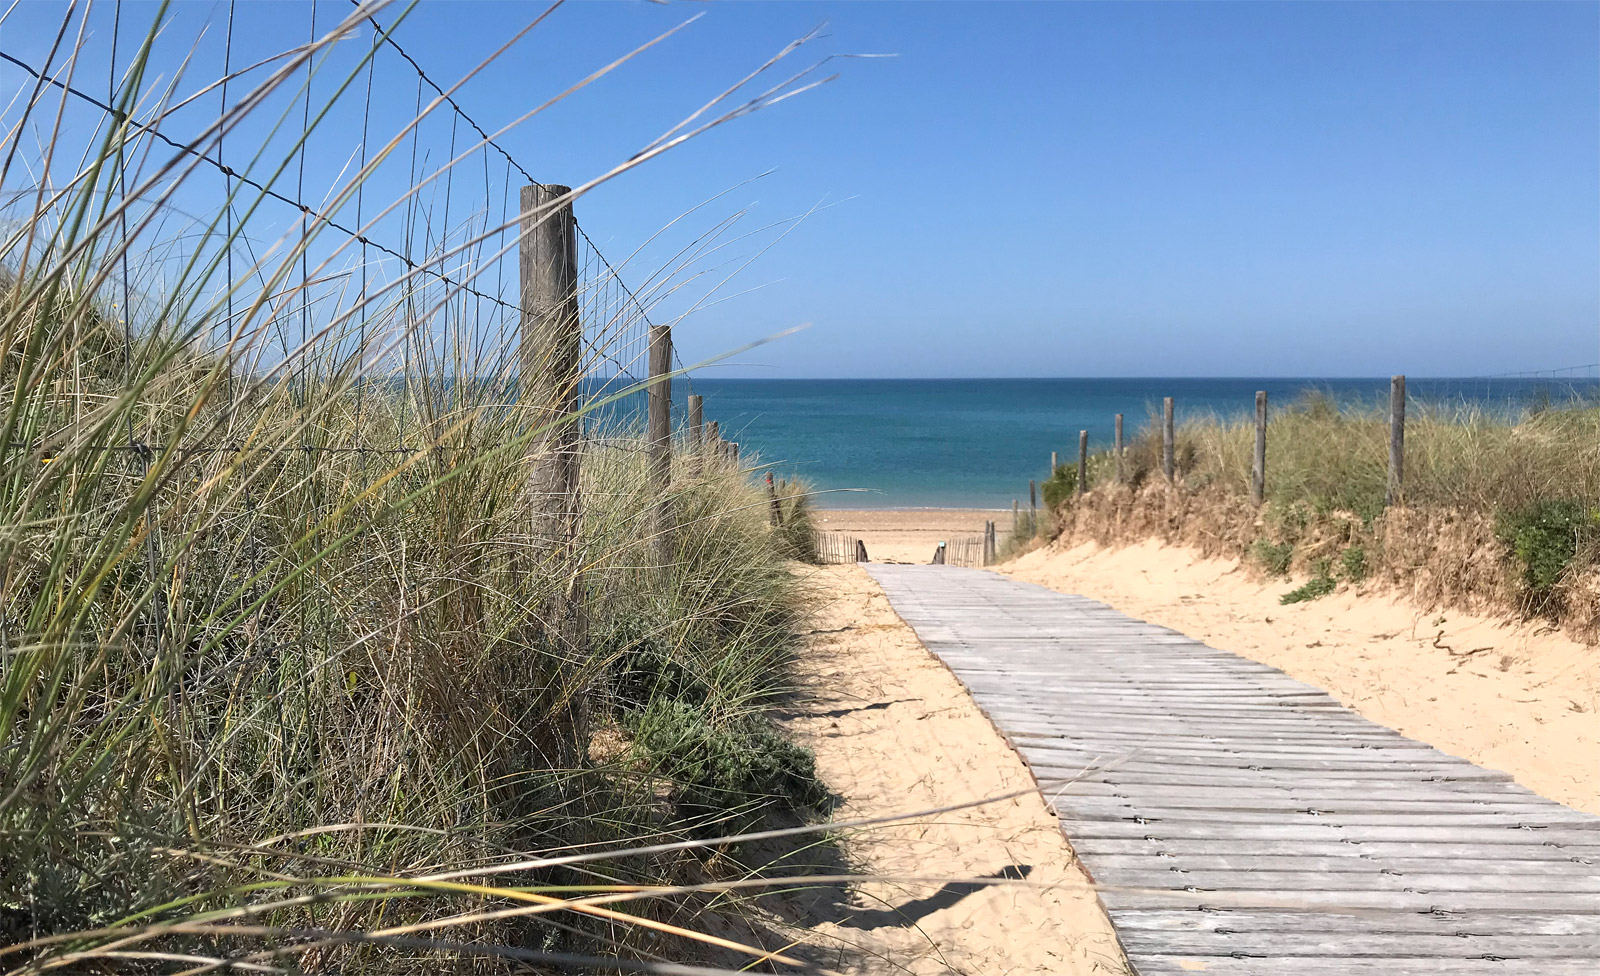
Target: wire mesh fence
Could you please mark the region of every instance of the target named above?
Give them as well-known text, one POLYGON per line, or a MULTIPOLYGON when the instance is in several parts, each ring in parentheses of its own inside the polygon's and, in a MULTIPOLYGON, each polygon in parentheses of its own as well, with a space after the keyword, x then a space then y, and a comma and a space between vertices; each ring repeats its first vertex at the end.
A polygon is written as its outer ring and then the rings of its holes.
MULTIPOLYGON (((455 85, 443 84, 400 43, 383 4, 297 6, 302 44, 287 52, 271 49, 236 21, 245 11, 230 2, 214 64, 190 64, 191 76, 215 69, 215 80, 180 91, 151 81, 150 43, 117 6, 98 84, 73 60, 32 63, 6 50, 0 56, 31 89, 8 112, 13 126, 53 117, 84 146, 109 145, 98 195, 101 227, 83 236, 95 274, 81 284, 97 293, 108 310, 102 352, 125 386, 137 381, 139 343, 163 332, 194 358, 221 356, 229 397, 284 398, 305 431, 296 447, 304 462, 362 466, 364 458, 441 450, 525 393, 526 321, 545 312, 525 306, 520 265, 529 229, 571 208, 568 194, 529 212, 524 188, 541 186, 524 164, 462 105, 455 85)), ((571 404, 586 415, 581 428, 590 439, 630 433, 643 418, 641 386, 649 377, 650 303, 661 295, 635 291, 579 222, 573 224, 575 294, 581 341, 581 381, 571 404)), ((41 230, 6 255, 14 269, 49 261, 73 229, 78 150, 60 138, 32 168, 7 174, 8 218, 41 230)), ((207 424, 135 426, 101 448, 131 454, 181 449, 192 457, 250 448, 235 402, 207 424)), ((7 439, 7 455, 63 456, 61 428, 37 438, 7 439)), ((673 382, 679 398, 690 389, 686 374, 673 382)), ((623 435, 612 446, 644 446, 623 435)), ((88 25, 87 11, 64 27, 88 25)))

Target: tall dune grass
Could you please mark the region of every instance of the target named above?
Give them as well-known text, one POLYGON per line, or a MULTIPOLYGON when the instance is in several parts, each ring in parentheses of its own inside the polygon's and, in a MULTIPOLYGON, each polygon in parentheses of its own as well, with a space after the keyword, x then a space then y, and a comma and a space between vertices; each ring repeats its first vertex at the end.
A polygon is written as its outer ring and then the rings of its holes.
MULTIPOLYGON (((1600 407, 1578 401, 1512 417, 1467 403, 1411 404, 1405 430, 1405 501, 1412 506, 1442 506, 1474 511, 1517 509, 1549 498, 1600 498, 1600 407)), ((1277 502, 1301 502, 1373 516, 1383 507, 1388 477, 1389 423, 1386 409, 1341 405, 1324 395, 1310 395, 1272 413, 1269 426, 1267 498, 1277 502)), ((1209 415, 1185 421, 1178 429, 1176 457, 1186 483, 1248 495, 1254 436, 1254 419, 1227 419, 1209 415)), ((1151 423, 1127 449, 1133 477, 1160 476, 1160 428, 1151 423)))
MULTIPOLYGON (((661 564, 643 455, 620 433, 586 448, 581 526, 574 551, 555 551, 537 535, 530 481, 550 412, 521 394, 514 346, 466 342, 460 289, 414 272, 313 315, 305 267, 344 246, 314 220, 227 281, 223 258, 243 232, 219 211, 186 231, 178 273, 139 281, 148 298, 136 318, 129 299, 161 214, 200 164, 189 151, 153 145, 140 126, 163 119, 168 93, 144 89, 153 25, 118 88, 118 110, 84 146, 25 142, 59 112, 49 84, 34 87, 6 135, 4 184, 18 208, 0 247, 0 378, 7 388, 0 472, 0 963, 19 972, 291 967, 331 973, 504 969, 509 963, 644 967, 713 950, 766 959, 696 924, 709 899, 650 892, 708 878, 693 849, 627 855, 638 843, 729 834, 777 813, 793 823, 825 802, 804 753, 775 736, 762 711, 782 689, 798 595, 762 492, 741 472, 693 456, 675 462, 671 562, 661 564), (550 619, 561 595, 581 596, 581 629, 550 619), (613 850, 617 856, 576 865, 548 863, 558 853, 613 850), (610 909, 595 898, 644 898, 610 909)), ((285 55, 196 145, 204 152, 367 15, 357 9, 323 39, 285 55)), ((56 72, 74 79, 75 11, 67 14, 56 72)), ((289 162, 261 148, 249 172, 263 179, 289 162)), ((794 90, 781 86, 712 120, 717 123, 794 90)), ((230 201, 248 214, 260 195, 230 201)))

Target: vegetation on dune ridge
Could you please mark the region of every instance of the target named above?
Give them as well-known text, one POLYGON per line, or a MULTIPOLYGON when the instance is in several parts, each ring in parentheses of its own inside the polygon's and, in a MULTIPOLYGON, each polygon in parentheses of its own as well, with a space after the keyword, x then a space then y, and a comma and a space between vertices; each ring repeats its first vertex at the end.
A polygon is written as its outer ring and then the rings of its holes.
MULTIPOLYGON (((743 966, 786 958, 724 882, 800 872, 827 852, 722 843, 741 830, 814 821, 829 803, 807 753, 779 735, 767 712, 783 694, 805 597, 787 563, 811 538, 803 483, 786 483, 778 527, 765 488, 708 452, 674 457, 664 552, 648 458, 633 430, 584 439, 576 541, 560 543, 530 486, 552 425, 573 416, 520 398, 516 323, 478 321, 461 288, 412 268, 357 295, 307 272, 350 242, 317 242, 330 226, 313 219, 224 281, 224 261, 264 192, 238 174, 233 199, 140 269, 173 190, 201 168, 188 149, 154 148, 133 109, 165 96, 140 88, 156 27, 131 64, 117 65, 116 113, 97 119, 87 148, 46 141, 32 160, 22 144, 66 95, 42 83, 17 105, 0 179, 11 193, 0 251, 0 378, 10 393, 0 423, 0 967, 16 972, 285 967, 309 972, 481 972, 544 964, 606 972, 608 960, 709 959, 743 966)), ((291 85, 374 10, 365 6, 320 41, 281 55, 255 91, 236 78, 239 112, 291 85)), ((291 164, 299 143, 285 152, 261 145, 252 170, 263 181, 291 164)), ((789 91, 788 82, 725 117, 789 91)), ((338 189, 347 200, 366 172, 338 189)))
POLYGON ((1125 485, 1116 485, 1109 451, 1090 459, 1090 492, 1080 500, 1068 492, 1054 508, 1048 535, 1108 543, 1152 536, 1249 562, 1269 577, 1303 571, 1310 580, 1284 596, 1289 603, 1333 593, 1338 584, 1376 583, 1407 590, 1427 604, 1550 617, 1583 639, 1600 639, 1600 407, 1584 401, 1543 406, 1514 417, 1467 405, 1411 404, 1406 424, 1404 505, 1386 509, 1389 426, 1385 410, 1342 407, 1325 395, 1309 395, 1273 413, 1269 430, 1266 501, 1259 509, 1249 501, 1254 419, 1192 418, 1177 426, 1174 454, 1179 484, 1169 489, 1162 475, 1160 425, 1154 418, 1124 450, 1125 485))
MULTIPOLYGON (((134 923, 211 917, 241 903, 267 903, 256 919, 281 928, 354 930, 409 921, 464 926, 473 940, 616 951, 655 940, 569 914, 550 922, 447 922, 461 907, 400 879, 642 840, 713 837, 816 815, 827 803, 807 753, 780 737, 763 713, 782 691, 803 596, 785 562, 806 512, 791 502, 784 528, 769 527, 767 495, 740 472, 694 456, 675 459, 671 566, 655 566, 653 501, 637 437, 602 438, 584 457, 577 577, 532 543, 526 486, 525 425, 503 406, 459 401, 433 414, 426 399, 345 384, 258 387, 230 404, 224 427, 197 436, 183 424, 227 378, 225 366, 164 336, 139 336, 132 354, 149 378, 137 398, 118 394, 121 356, 75 356, 107 323, 95 304, 29 301, 14 283, 4 305, 6 381, 13 386, 12 441, 45 445, 6 467, 0 570, 4 575, 6 657, 0 723, 6 754, 0 894, 9 942, 134 923), (318 453, 322 445, 389 442, 404 413, 442 436, 402 456, 318 453), (580 580, 588 639, 575 648, 552 637, 550 598, 580 580), (314 875, 393 877, 384 899, 365 886, 313 882, 314 875), (125 451, 127 423, 160 451, 125 451), (247 444, 224 452, 185 449, 219 441, 247 444), (250 898, 244 886, 265 884, 272 897, 250 898)), ((720 876, 690 851, 609 861, 579 869, 524 870, 485 878, 497 889, 703 881, 720 876)), ((346 968, 403 969, 402 953, 369 945, 321 956, 346 968)), ((703 899, 630 906, 643 917, 692 924, 703 899)), ((724 876, 771 866, 738 865, 721 852, 724 876)))

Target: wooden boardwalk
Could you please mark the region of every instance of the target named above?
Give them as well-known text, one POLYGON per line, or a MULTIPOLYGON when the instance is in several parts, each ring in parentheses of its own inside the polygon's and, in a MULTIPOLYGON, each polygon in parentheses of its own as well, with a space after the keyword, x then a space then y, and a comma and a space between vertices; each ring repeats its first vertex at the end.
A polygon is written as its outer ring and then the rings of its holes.
POLYGON ((871 564, 867 568, 930 651, 941 657, 1030 766, 1092 878, 1132 964, 1142 976, 1207 973, 1235 976, 1470 974, 1600 975, 1600 817, 1584 814, 1517 787, 1505 774, 1474 766, 1359 717, 1322 692, 1270 668, 1121 614, 1099 603, 981 571, 948 567, 871 564))

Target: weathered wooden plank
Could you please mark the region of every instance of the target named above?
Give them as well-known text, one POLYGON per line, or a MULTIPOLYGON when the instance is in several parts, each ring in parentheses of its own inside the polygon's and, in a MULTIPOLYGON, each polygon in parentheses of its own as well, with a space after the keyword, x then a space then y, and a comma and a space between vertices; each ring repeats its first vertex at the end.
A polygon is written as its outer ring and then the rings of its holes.
POLYGON ((1131 911, 1118 912, 1118 928, 1122 931, 1148 930, 1259 933, 1286 932, 1365 933, 1416 933, 1462 937, 1510 932, 1520 937, 1545 936, 1600 936, 1600 916, 1528 912, 1501 914, 1488 912, 1400 914, 1363 912, 1339 913, 1313 912, 1260 912, 1225 910, 1200 912, 1163 910, 1131 911))
POLYGON ((1194 976, 1197 972, 1217 976, 1381 976, 1536 976, 1595 976, 1594 960, 1588 956, 1566 959, 1427 959, 1415 957, 1380 956, 1323 958, 1270 956, 1252 957, 1166 955, 1140 953, 1135 964, 1139 976, 1194 976))
POLYGON ((1377 859, 1391 857, 1457 860, 1479 858, 1514 860, 1600 863, 1600 846, 1573 846, 1550 844, 1510 844, 1397 841, 1301 840, 1186 838, 1078 838, 1071 838, 1072 848, 1092 862, 1092 854, 1147 854, 1151 856, 1197 854, 1277 854, 1339 857, 1352 853, 1377 859))
POLYGON ((1522 911, 1555 912, 1600 916, 1600 894, 1560 892, 1494 892, 1342 890, 1264 889, 1195 890, 1191 891, 1101 884, 1097 889, 1107 910, 1170 908, 1216 909, 1225 908, 1266 908, 1283 911, 1304 910, 1336 910, 1394 912, 1489 911, 1503 913, 1522 911))
POLYGON ((1182 761, 1145 755, 1133 747, 1121 752, 1106 750, 1084 750, 1080 753, 1068 754, 1059 751, 1049 754, 1041 754, 1029 765, 1060 769, 1084 768, 1082 764, 1097 760, 1096 765, 1103 765, 1116 758, 1118 770, 1174 773, 1201 777, 1238 771, 1291 774, 1301 782, 1310 782, 1317 773, 1361 774, 1337 776, 1332 778, 1358 781, 1363 777, 1409 781, 1429 776, 1458 781, 1482 780, 1509 781, 1508 774, 1476 767, 1444 763, 1423 764, 1409 763, 1382 764, 1334 763, 1321 765, 1285 762, 1270 763, 1229 760, 1222 756, 1211 762, 1182 761), (1079 758, 1080 766, 1071 766, 1073 758, 1079 758))
POLYGON ((1427 858, 1417 857, 1375 857, 1362 852, 1362 845, 1342 845, 1349 849, 1345 855, 1173 853, 1153 854, 1147 851, 1134 854, 1094 853, 1094 871, 1150 870, 1154 863, 1189 870, 1261 871, 1311 871, 1333 873, 1353 873, 1364 878, 1377 870, 1408 877, 1451 871, 1467 865, 1475 873, 1496 875, 1498 880, 1514 884, 1538 884, 1551 877, 1575 877, 1600 884, 1600 872, 1593 863, 1569 859, 1534 861, 1505 858, 1493 859, 1454 857, 1427 858))
POLYGON ((1381 777, 1372 774, 1308 777, 1261 770, 1214 769, 1181 771, 1170 767, 1151 769, 1137 768, 1128 760, 1107 752, 1101 755, 1098 762, 1029 763, 1041 783, 1069 780, 1099 782, 1112 781, 1122 784, 1156 784, 1161 783, 1219 788, 1278 784, 1287 788, 1318 787, 1349 789, 1411 786, 1418 784, 1436 784, 1441 788, 1473 791, 1489 788, 1512 788, 1516 787, 1505 774, 1482 770, 1473 776, 1473 766, 1451 774, 1411 773, 1399 772, 1381 777))
POLYGON ((1062 816, 1062 828, 1070 839, 1095 838, 1228 839, 1306 841, 1333 839, 1356 841, 1395 841, 1426 842, 1430 840, 1508 845, 1543 845, 1550 842, 1593 846, 1600 842, 1600 833, 1553 827, 1532 829, 1476 826, 1450 827, 1357 825, 1294 823, 1237 824, 1158 821, 1144 823, 1074 819, 1062 816))
POLYGON ((1247 866, 1238 870, 1211 870, 1175 865, 1165 871, 1151 865, 1125 867, 1105 864, 1103 860, 1097 861, 1092 876, 1104 885, 1223 891, 1263 888, 1302 891, 1412 891, 1416 892, 1575 893, 1600 894, 1600 875, 1544 873, 1516 875, 1484 873, 1422 873, 1393 871, 1386 865, 1368 865, 1367 872, 1268 869, 1247 866))
POLYGON ((1433 959, 1498 957, 1504 959, 1583 958, 1600 959, 1600 935, 1556 936, 1479 935, 1470 936, 1360 932, 1342 933, 1310 933, 1288 932, 1260 933, 1216 932, 1163 932, 1156 930, 1125 930, 1120 936, 1127 951, 1177 955, 1271 954, 1280 956, 1361 957, 1379 956, 1433 959))

